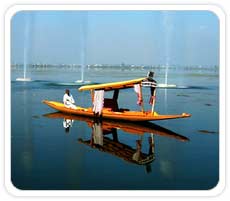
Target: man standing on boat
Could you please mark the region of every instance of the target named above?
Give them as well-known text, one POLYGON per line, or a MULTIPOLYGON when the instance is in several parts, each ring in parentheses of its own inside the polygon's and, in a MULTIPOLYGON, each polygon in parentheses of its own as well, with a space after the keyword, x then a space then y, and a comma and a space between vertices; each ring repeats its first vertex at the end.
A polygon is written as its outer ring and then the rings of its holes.
POLYGON ((154 72, 150 71, 149 71, 145 80, 144 81, 144 82, 148 82, 152 83, 150 85, 150 90, 151 94, 149 102, 149 104, 154 105, 156 96, 156 88, 157 82, 153 79, 154 75, 154 72))
POLYGON ((153 79, 154 75, 154 72, 153 71, 149 71, 147 74, 146 81, 155 82, 155 83, 157 82, 153 79))
POLYGON ((63 101, 64 105, 68 108, 76 109, 78 107, 76 107, 74 99, 69 90, 68 88, 67 90, 66 88, 65 93, 63 97, 63 101))
MULTIPOLYGON (((150 71, 147 74, 146 78, 142 81, 142 86, 146 87, 150 87, 150 91, 151 95, 150 97, 149 104, 154 105, 156 96, 156 89, 155 91, 157 83, 153 78, 154 76, 154 72, 150 71)), ((136 89, 135 91, 138 93, 138 92, 136 89)), ((139 100, 138 103, 140 102, 139 100)), ((139 97, 141 97, 140 95, 139 97)), ((141 101, 143 101, 142 99, 141 101)))

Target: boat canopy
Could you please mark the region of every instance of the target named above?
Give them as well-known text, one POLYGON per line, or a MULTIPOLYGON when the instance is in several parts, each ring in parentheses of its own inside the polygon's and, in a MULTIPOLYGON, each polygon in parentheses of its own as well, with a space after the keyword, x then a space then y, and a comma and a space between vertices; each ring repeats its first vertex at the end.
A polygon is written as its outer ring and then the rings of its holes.
POLYGON ((146 79, 146 77, 143 78, 133 79, 132 80, 116 82, 106 83, 102 84, 88 85, 83 86, 78 89, 79 91, 90 90, 101 90, 108 91, 117 89, 121 89, 130 88, 134 86, 136 84, 141 84, 142 81, 146 79))

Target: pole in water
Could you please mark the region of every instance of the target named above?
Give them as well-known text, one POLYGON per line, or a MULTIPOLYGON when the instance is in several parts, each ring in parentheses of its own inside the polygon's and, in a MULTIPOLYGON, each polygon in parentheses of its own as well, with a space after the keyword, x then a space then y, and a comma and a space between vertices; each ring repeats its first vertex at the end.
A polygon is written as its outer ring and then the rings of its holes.
POLYGON ((26 76, 28 75, 26 75, 28 60, 28 49, 29 45, 28 43, 30 28, 31 23, 30 20, 30 16, 31 15, 27 14, 24 19, 25 19, 24 36, 24 41, 23 58, 23 78, 17 78, 16 81, 31 81, 31 78, 27 78, 26 76))
POLYGON ((80 62, 81 76, 81 80, 74 81, 77 83, 90 83, 90 81, 85 81, 84 74, 85 72, 86 62, 87 44, 87 32, 88 20, 88 16, 87 11, 83 11, 81 16, 80 31, 80 62))
POLYGON ((165 77, 165 86, 169 85, 168 84, 168 70, 169 66, 167 62, 166 64, 165 77))
POLYGON ((25 22, 24 37, 24 67, 23 69, 24 71, 23 76, 25 80, 26 78, 26 74, 28 59, 28 47, 29 43, 28 45, 29 40, 28 42, 29 36, 30 21, 30 17, 27 13, 27 15, 25 15, 25 22))

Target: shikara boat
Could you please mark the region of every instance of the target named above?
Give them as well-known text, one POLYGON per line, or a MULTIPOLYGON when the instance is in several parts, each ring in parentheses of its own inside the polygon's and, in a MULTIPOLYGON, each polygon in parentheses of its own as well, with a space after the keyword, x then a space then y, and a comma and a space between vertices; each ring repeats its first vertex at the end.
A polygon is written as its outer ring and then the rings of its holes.
MULTIPOLYGON (((103 84, 87 85, 80 87, 78 91, 83 91, 87 90, 91 92, 92 102, 94 102, 94 97, 95 91, 99 90, 103 90, 105 92, 110 91, 114 91, 112 98, 104 98, 104 104, 103 109, 99 117, 105 119, 110 119, 124 121, 141 122, 146 121, 165 120, 169 119, 186 118, 192 116, 186 113, 178 114, 159 114, 154 110, 154 106, 155 102, 154 103, 151 111, 145 111, 142 103, 141 107, 141 111, 131 111, 128 109, 119 108, 117 100, 118 100, 119 92, 121 90, 134 87, 134 85, 140 85, 140 96, 143 101, 142 93, 142 89, 143 83, 147 78, 140 78, 126 81, 107 83, 103 84)), ((90 117, 96 117, 95 113, 93 110, 93 106, 86 108, 78 106, 74 109, 65 107, 63 103, 55 101, 43 100, 43 103, 56 110, 67 114, 83 116, 90 117)), ((149 87, 157 87, 150 83, 149 87)))

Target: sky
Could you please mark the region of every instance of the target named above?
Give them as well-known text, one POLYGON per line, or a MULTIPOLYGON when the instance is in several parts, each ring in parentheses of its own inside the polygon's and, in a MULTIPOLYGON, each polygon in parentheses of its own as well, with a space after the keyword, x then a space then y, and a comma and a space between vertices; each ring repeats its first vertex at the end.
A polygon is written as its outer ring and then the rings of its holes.
POLYGON ((148 65, 176 65, 189 66, 193 65, 210 66, 219 65, 219 20, 217 16, 210 11, 19 11, 11 18, 11 63, 21 63, 25 62, 30 63, 67 64, 121 64, 148 65))

